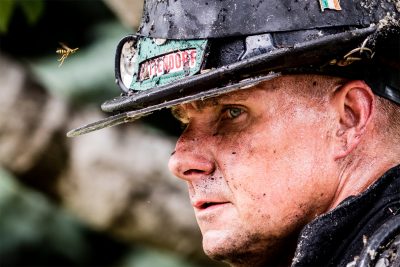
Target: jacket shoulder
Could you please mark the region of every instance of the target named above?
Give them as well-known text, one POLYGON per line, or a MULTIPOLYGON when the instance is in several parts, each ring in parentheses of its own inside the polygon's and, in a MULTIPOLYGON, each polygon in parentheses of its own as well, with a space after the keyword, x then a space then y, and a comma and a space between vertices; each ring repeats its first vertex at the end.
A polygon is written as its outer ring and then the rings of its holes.
POLYGON ((357 266, 358 267, 400 267, 400 214, 392 217, 388 220, 382 225, 366 240, 365 245, 359 257, 352 262, 347 265, 347 267, 357 266))

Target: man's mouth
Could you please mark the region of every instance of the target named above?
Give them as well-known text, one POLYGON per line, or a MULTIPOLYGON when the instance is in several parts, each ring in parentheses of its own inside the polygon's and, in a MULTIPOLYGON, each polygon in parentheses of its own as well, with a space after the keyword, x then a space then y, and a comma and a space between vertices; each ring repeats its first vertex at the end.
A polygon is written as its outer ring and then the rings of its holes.
POLYGON ((202 210, 209 209, 209 208, 225 204, 230 202, 217 202, 201 201, 197 201, 192 205, 198 210, 202 210))

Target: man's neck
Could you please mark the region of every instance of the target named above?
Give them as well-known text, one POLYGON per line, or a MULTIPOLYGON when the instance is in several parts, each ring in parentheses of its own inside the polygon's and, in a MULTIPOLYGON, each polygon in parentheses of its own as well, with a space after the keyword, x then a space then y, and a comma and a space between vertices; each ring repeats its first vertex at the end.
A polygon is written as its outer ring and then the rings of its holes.
POLYGON ((328 210, 329 211, 336 207, 345 199, 350 196, 354 196, 364 192, 367 188, 378 180, 386 171, 400 163, 400 159, 393 157, 389 159, 381 153, 377 153, 372 157, 358 157, 358 159, 348 159, 344 165, 339 175, 339 183, 331 205, 328 210))

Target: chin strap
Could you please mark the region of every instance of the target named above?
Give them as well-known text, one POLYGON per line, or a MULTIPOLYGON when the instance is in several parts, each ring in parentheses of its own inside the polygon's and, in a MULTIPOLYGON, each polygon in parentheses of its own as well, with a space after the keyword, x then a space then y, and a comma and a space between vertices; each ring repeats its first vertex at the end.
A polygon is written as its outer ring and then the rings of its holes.
MULTIPOLYGON (((369 84, 374 92, 375 93, 380 96, 390 100, 399 105, 400 105, 400 98, 399 77, 396 73, 399 69, 394 70, 387 67, 382 66, 379 68, 371 66, 369 70, 365 73, 362 78, 369 84)), ((362 42, 361 46, 353 49, 346 54, 342 58, 336 59, 332 59, 328 64, 332 66, 342 67, 346 67, 354 63, 362 61, 367 62, 373 60, 375 53, 374 49, 374 45, 370 46, 373 42, 374 37, 370 37, 374 35, 370 35, 362 42)), ((357 67, 354 69, 357 70, 357 67)))
POLYGON ((363 42, 361 46, 351 50, 347 54, 343 56, 343 58, 338 60, 336 59, 331 60, 330 65, 336 65, 342 67, 348 66, 349 65, 357 61, 365 60, 369 60, 373 58, 374 54, 375 54, 372 49, 366 46, 368 42, 369 38, 368 36, 363 42))

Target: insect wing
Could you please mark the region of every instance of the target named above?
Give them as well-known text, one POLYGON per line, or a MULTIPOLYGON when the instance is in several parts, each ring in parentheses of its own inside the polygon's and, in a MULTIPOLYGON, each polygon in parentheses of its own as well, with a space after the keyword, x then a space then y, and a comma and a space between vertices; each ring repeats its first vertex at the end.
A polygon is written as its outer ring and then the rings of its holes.
POLYGON ((71 50, 65 43, 61 42, 59 42, 60 46, 67 51, 71 50))

